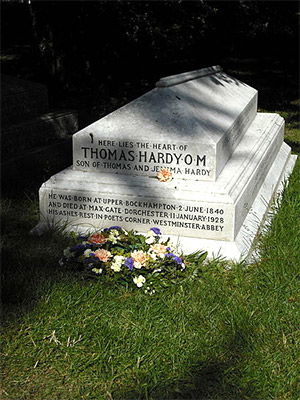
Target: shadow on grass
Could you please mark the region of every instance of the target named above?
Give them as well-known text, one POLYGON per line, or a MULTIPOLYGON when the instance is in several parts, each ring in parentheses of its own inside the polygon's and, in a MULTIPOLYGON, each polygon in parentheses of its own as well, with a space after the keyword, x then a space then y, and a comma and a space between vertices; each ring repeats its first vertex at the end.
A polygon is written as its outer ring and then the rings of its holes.
POLYGON ((3 309, 2 308, 3 319, 17 318, 24 313, 34 308, 36 303, 44 291, 56 281, 70 278, 69 272, 61 268, 58 263, 64 249, 67 245, 67 239, 58 232, 50 232, 42 237, 32 236, 29 232, 38 221, 37 209, 38 211, 37 200, 29 197, 21 196, 23 197, 6 199, 2 200, 1 209, 1 216, 2 222, 1 231, 1 246, 2 254, 1 283, 2 289, 1 293, 3 309))
MULTIPOLYGON (((284 139, 285 143, 287 143, 291 148, 293 153, 300 153, 300 142, 298 144, 298 142, 287 139, 284 139)), ((299 139, 300 140, 300 136, 299 139)))
MULTIPOLYGON (((228 332, 224 328, 223 345, 219 352, 219 358, 209 358, 203 361, 198 359, 196 354, 192 360, 187 360, 188 365, 187 369, 178 381, 171 383, 159 382, 151 387, 155 388, 144 396, 141 392, 133 391, 117 391, 113 393, 113 398, 121 400, 138 399, 165 400, 181 400, 185 399, 192 400, 253 400, 261 398, 254 382, 247 378, 247 373, 246 369, 249 356, 252 352, 253 334, 247 320, 240 321, 240 326, 235 327, 235 332, 233 336, 229 327, 228 332)), ((142 378, 139 382, 139 386, 143 387, 142 378)), ((143 384, 149 387, 149 381, 143 384)))
POLYGON ((235 384, 232 383, 228 377, 233 369, 235 374, 237 367, 234 360, 223 362, 219 360, 212 360, 214 361, 203 362, 191 369, 189 373, 190 377, 189 381, 178 382, 178 388, 173 391, 166 397, 164 397, 159 394, 153 396, 153 399, 178 400, 188 399, 193 400, 240 400, 245 399, 250 400, 259 398, 256 393, 254 387, 242 388, 239 386, 239 382, 242 376, 236 376, 235 384))

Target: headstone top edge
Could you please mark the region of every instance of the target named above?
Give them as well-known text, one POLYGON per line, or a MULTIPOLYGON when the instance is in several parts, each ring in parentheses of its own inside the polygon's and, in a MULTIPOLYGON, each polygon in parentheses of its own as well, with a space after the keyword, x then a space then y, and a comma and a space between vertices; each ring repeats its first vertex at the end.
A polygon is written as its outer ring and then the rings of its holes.
POLYGON ((28 91, 32 92, 33 91, 47 90, 47 86, 45 84, 38 82, 30 80, 24 79, 19 78, 11 75, 1 74, 1 92, 7 96, 14 96, 20 93, 22 93, 28 91))
POLYGON ((161 88, 172 86, 192 80, 217 73, 222 71, 222 67, 218 65, 214 66, 204 68, 197 70, 182 73, 165 77, 160 78, 160 79, 155 85, 156 87, 161 88))

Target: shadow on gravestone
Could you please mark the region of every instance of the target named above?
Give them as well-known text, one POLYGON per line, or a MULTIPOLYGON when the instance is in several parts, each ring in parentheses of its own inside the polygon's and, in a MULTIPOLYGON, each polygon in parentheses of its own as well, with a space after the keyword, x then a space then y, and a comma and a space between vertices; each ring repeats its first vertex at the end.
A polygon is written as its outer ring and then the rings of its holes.
POLYGON ((291 172, 296 158, 290 155, 290 148, 283 143, 284 121, 278 114, 257 113, 257 91, 221 72, 220 67, 212 67, 161 79, 153 90, 78 132, 73 136, 73 166, 55 175, 40 188, 41 222, 35 231, 40 233, 49 225, 67 225, 67 229, 92 230, 116 223, 127 229, 134 229, 144 232, 152 226, 158 226, 167 235, 179 241, 184 252, 207 250, 210 256, 219 255, 238 260, 248 255, 254 239, 272 198, 280 183, 291 172), (157 182, 156 174, 162 167, 167 168, 173 173, 174 179, 166 183, 157 182))

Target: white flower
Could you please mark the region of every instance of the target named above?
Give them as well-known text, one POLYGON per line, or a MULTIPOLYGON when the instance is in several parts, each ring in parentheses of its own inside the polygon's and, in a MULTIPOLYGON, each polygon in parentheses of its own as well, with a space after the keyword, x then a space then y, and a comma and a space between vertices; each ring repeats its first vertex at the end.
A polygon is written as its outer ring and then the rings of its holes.
POLYGON ((66 258, 68 258, 73 257, 73 253, 70 251, 70 247, 66 247, 68 248, 64 249, 63 253, 66 258))
POLYGON ((158 273, 162 271, 162 269, 160 268, 153 270, 153 273, 158 273))
POLYGON ((154 236, 151 236, 147 237, 145 241, 147 244, 151 244, 155 242, 155 237, 154 236))
POLYGON ((97 274, 101 274, 103 270, 101 269, 93 268, 92 271, 97 274))
POLYGON ((121 267, 124 261, 125 257, 117 255, 116 255, 113 260, 112 264, 111 265, 111 269, 115 272, 119 272, 121 269, 121 267))
POLYGON ((150 296, 154 294, 155 292, 155 290, 150 288, 151 287, 147 287, 144 291, 145 294, 149 294, 150 296))
POLYGON ((63 259, 60 259, 58 263, 59 263, 60 266, 63 266, 64 264, 63 259))
POLYGON ((149 250, 148 253, 153 260, 156 260, 157 258, 157 254, 152 252, 149 250))
POLYGON ((153 230, 149 230, 146 235, 148 237, 154 236, 155 238, 156 235, 154 231, 153 230))
POLYGON ((139 277, 135 277, 134 276, 133 281, 136 285, 138 287, 142 287, 143 285, 146 281, 146 279, 141 275, 137 276, 139 277))
POLYGON ((120 272, 121 270, 121 265, 117 264, 113 264, 112 263, 111 268, 114 272, 120 272))
POLYGON ((140 262, 136 261, 134 261, 134 267, 137 269, 141 269, 142 268, 142 264, 140 262))
POLYGON ((117 243, 117 241, 120 235, 118 230, 114 229, 112 229, 109 234, 108 240, 109 240, 113 243, 117 243))
POLYGON ((114 258, 114 262, 116 262, 120 264, 120 266, 123 262, 125 258, 124 256, 116 255, 114 258))
POLYGON ((185 268, 186 268, 184 263, 182 263, 181 266, 181 270, 185 270, 185 268))
POLYGON ((151 244, 155 242, 156 234, 151 230, 149 230, 146 235, 146 240, 144 241, 148 244, 151 244))
POLYGON ((83 254, 85 258, 86 257, 90 257, 90 253, 92 253, 94 252, 90 249, 86 249, 83 254))

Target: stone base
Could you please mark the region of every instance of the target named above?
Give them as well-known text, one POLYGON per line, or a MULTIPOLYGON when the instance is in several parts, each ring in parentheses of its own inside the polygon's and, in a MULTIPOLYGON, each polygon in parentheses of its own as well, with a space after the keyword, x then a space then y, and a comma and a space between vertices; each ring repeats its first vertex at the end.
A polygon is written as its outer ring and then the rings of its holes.
POLYGON ((125 228, 145 232, 154 226, 160 227, 163 233, 177 241, 185 254, 199 250, 207 250, 210 256, 221 256, 236 260, 246 257, 250 250, 253 242, 270 203, 280 183, 291 172, 296 158, 290 156, 290 148, 283 141, 284 120, 276 114, 258 114, 255 120, 236 149, 216 182, 191 182, 187 180, 175 179, 167 183, 161 183, 154 177, 132 176, 116 174, 103 174, 75 171, 70 168, 55 175, 41 186, 40 195, 41 222, 35 229, 36 234, 50 226, 60 226, 67 230, 89 231, 113 225, 119 225, 125 228))
MULTIPOLYGON (((185 253, 183 254, 189 254, 200 250, 208 252, 208 258, 220 257, 229 259, 235 261, 243 260, 251 255, 256 236, 263 226, 266 217, 271 204, 275 197, 281 194, 285 184, 294 167, 297 157, 294 155, 290 155, 290 149, 284 142, 279 153, 250 209, 238 234, 233 241, 214 240, 180 236, 170 235, 164 235, 165 238, 170 237, 175 245, 185 253)), ((73 231, 85 233, 97 228, 95 226, 87 225, 69 224, 65 223, 65 231, 73 231)), ((54 223, 41 217, 40 223, 30 232, 34 234, 41 235, 51 227, 54 223)), ((115 224, 108 221, 106 226, 115 224)))
POLYGON ((178 248, 182 249, 185 254, 189 254, 200 250, 207 251, 209 259, 218 257, 225 258, 235 261, 240 261, 244 259, 250 259, 257 235, 262 229, 272 202, 277 197, 281 195, 283 190, 294 167, 297 157, 296 155, 289 156, 289 147, 284 143, 255 200, 239 232, 234 241, 225 241, 201 239, 195 238, 181 237, 169 235, 173 242, 177 244, 178 248), (278 168, 278 164, 283 165, 283 169, 278 168))

